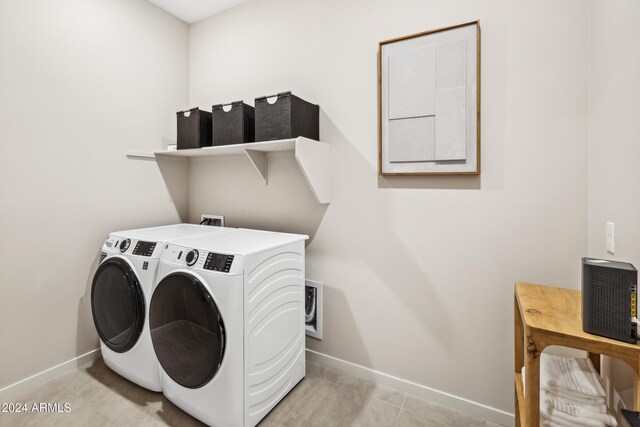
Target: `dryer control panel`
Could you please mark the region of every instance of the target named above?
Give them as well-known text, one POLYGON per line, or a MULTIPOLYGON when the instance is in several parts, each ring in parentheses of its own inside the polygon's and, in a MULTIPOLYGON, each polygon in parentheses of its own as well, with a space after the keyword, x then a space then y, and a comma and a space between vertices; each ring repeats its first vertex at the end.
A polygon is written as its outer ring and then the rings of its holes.
POLYGON ((242 256, 235 254, 226 254, 218 252, 210 251, 204 248, 196 248, 168 243, 162 246, 161 261, 183 268, 197 270, 208 273, 218 273, 226 275, 235 275, 242 274, 244 262, 242 256))
POLYGON ((210 252, 208 254, 203 267, 205 269, 218 271, 223 272, 229 272, 233 261, 234 257, 233 255, 227 255, 210 252))

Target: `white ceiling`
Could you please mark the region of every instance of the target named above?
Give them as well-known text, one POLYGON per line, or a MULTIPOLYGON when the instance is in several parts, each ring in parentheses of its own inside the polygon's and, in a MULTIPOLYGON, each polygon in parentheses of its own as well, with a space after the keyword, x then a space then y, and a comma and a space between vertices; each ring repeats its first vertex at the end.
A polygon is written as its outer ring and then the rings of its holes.
POLYGON ((150 2, 163 9, 173 15, 190 24, 215 14, 243 3, 250 0, 147 0, 150 2))

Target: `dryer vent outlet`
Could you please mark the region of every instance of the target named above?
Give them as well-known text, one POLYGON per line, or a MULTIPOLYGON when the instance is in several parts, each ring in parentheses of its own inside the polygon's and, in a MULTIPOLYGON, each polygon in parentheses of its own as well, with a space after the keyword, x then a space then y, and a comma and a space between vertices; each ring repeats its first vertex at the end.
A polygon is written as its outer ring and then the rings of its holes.
POLYGON ((220 215, 201 214, 201 220, 200 224, 203 225, 215 226, 224 227, 224 220, 225 216, 220 215))
POLYGON ((309 280, 305 280, 305 321, 306 335, 318 339, 322 339, 322 295, 322 283, 320 282, 309 280))

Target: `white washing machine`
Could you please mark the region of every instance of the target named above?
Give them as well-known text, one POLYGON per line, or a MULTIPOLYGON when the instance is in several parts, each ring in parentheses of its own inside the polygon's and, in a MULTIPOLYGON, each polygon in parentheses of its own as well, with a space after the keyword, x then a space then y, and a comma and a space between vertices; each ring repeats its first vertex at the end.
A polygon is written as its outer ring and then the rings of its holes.
POLYGON ((125 378, 153 391, 161 391, 158 363, 153 350, 149 334, 148 321, 148 311, 151 294, 155 280, 160 256, 167 242, 179 238, 198 235, 224 233, 234 230, 233 228, 212 227, 189 224, 174 225, 116 232, 110 234, 102 248, 100 264, 93 278, 91 297, 92 312, 95 325, 101 340, 101 352, 106 365, 125 378))
POLYGON ((211 426, 255 426, 305 375, 305 318, 304 313, 305 241, 309 236, 240 229, 228 233, 174 240, 162 254, 158 271, 158 281, 153 293, 149 314, 152 343, 161 367, 160 372, 163 392, 168 399, 194 417, 211 426))

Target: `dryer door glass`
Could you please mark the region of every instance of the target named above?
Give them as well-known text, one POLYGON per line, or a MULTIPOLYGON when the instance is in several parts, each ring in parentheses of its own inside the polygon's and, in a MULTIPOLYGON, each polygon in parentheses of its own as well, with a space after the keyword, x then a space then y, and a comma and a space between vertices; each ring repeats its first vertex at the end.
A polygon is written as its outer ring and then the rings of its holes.
POLYGON ((199 388, 208 383, 219 370, 224 355, 225 345, 225 333, 224 324, 219 310, 209 292, 196 277, 184 273, 174 273, 161 280, 155 290, 151 301, 149 316, 152 342, 158 359, 165 372, 177 383, 188 388, 199 388))
POLYGON ((127 262, 120 258, 111 258, 101 263, 94 277, 92 287, 92 311, 95 325, 102 342, 113 351, 121 353, 130 349, 134 346, 141 334, 145 316, 144 299, 140 285, 134 272, 127 262))

